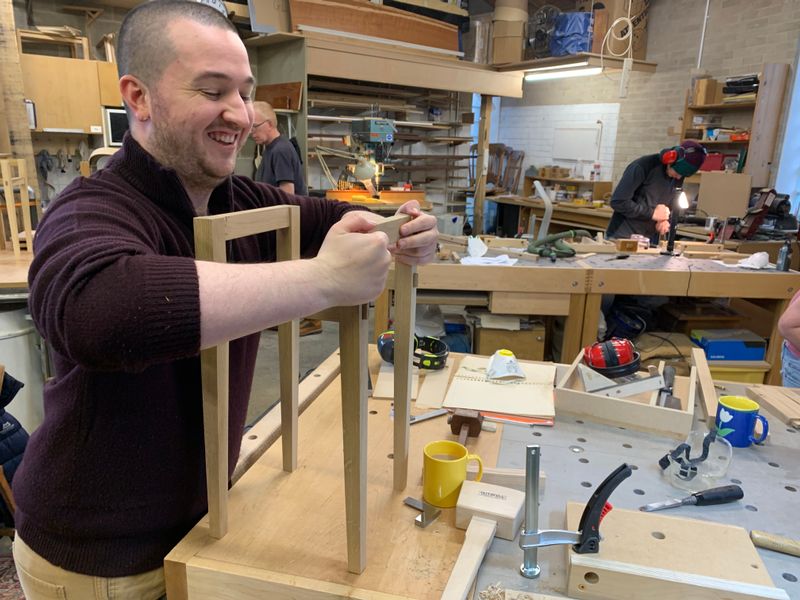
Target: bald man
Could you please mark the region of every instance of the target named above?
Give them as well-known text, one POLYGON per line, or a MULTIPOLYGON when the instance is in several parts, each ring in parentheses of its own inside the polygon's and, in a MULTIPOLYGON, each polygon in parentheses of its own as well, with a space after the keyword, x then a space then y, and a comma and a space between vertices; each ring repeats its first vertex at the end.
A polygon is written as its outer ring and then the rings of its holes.
POLYGON ((229 19, 208 5, 180 0, 143 2, 127 14, 118 35, 119 86, 131 124, 122 146, 101 172, 74 181, 51 203, 37 230, 29 276, 29 307, 34 323, 52 351, 54 378, 44 390, 44 422, 32 435, 12 483, 16 502, 14 560, 26 598, 100 598, 156 600, 165 594, 163 558, 207 511, 199 351, 229 341, 229 476, 238 458, 261 330, 334 306, 362 304, 375 298, 384 288, 392 256, 413 265, 432 260, 436 250, 436 219, 409 202, 399 210, 414 217, 401 228, 401 238, 391 248, 384 232, 371 232, 378 217, 347 204, 299 196, 233 174, 236 157, 255 124, 251 96, 255 84, 246 49, 229 19), (286 204, 299 206, 301 260, 275 262, 275 235, 250 236, 228 242, 230 263, 204 262, 194 257, 193 218, 286 204))
POLYGON ((258 101, 253 103, 255 118, 251 136, 256 143, 264 146, 261 161, 256 172, 254 180, 276 186, 290 194, 307 195, 307 190, 304 179, 302 167, 297 151, 291 142, 282 137, 277 127, 277 119, 273 107, 267 102, 258 101))

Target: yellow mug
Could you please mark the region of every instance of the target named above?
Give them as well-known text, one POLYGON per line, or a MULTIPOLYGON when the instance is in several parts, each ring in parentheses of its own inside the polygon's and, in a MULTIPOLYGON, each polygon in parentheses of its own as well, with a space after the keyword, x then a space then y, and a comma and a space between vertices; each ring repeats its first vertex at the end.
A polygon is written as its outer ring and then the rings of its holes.
POLYGON ((456 442, 448 440, 429 442, 424 448, 423 479, 423 498, 428 503, 441 508, 448 508, 456 506, 461 487, 466 478, 468 460, 477 460, 478 466, 477 482, 482 478, 483 465, 479 455, 469 454, 466 447, 456 442))

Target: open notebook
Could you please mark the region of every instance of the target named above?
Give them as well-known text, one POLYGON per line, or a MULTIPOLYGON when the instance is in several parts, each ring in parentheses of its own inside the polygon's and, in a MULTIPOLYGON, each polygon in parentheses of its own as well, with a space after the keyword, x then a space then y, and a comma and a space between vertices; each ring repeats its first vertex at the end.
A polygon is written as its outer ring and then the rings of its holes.
POLYGON ((555 365, 518 363, 526 376, 526 380, 503 383, 495 383, 488 380, 485 373, 490 358, 475 356, 464 356, 448 390, 443 406, 449 408, 466 408, 480 411, 532 417, 554 417, 554 382, 556 371, 555 365))

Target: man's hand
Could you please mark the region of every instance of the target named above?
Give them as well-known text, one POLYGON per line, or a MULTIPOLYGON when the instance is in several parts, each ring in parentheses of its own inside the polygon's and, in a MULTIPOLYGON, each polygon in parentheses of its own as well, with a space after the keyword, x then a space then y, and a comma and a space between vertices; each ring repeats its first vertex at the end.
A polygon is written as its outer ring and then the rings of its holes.
POLYGON ((374 219, 370 212, 353 211, 345 214, 341 220, 331 227, 315 260, 319 268, 319 283, 327 288, 327 293, 332 300, 331 305, 338 306, 361 304, 375 299, 384 289, 391 260, 388 238, 384 232, 371 232, 374 225, 374 219))
POLYGON ((656 229, 659 235, 667 235, 670 229, 670 224, 668 220, 664 220, 662 221, 658 221, 656 225, 656 229))
POLYGON ((395 214, 409 214, 413 219, 400 227, 400 237, 394 246, 390 248, 396 259, 403 263, 410 265, 426 264, 432 261, 435 256, 438 237, 437 222, 436 217, 421 212, 419 204, 416 200, 410 200, 401 206, 395 214))
POLYGON ((670 216, 670 208, 663 204, 658 204, 654 210, 651 219, 657 222, 665 221, 669 220, 670 216))

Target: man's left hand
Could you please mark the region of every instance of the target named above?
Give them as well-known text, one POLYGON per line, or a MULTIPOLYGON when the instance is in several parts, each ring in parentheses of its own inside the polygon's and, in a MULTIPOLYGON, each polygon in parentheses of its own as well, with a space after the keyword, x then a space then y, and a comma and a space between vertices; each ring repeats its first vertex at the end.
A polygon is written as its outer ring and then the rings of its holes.
POLYGON ((423 213, 420 209, 419 203, 415 200, 409 200, 398 209, 396 214, 407 214, 412 216, 412 220, 402 225, 400 229, 400 238, 390 249, 397 260, 409 265, 425 264, 431 262, 435 257, 438 234, 436 217, 423 213))

